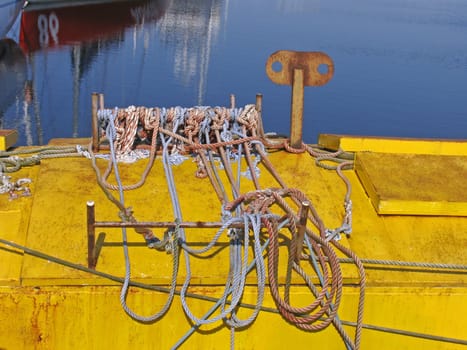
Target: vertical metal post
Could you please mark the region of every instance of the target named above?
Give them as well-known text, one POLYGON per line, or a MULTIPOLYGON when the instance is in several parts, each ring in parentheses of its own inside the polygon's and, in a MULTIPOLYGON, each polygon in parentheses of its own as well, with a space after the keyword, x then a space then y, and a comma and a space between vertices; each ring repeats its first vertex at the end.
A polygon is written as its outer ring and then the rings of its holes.
POLYGON ((100 109, 104 109, 104 94, 100 93, 99 96, 99 103, 98 108, 100 109))
POLYGON ((304 102, 304 86, 321 86, 325 84, 332 78, 334 71, 334 67, 332 59, 327 55, 321 52, 304 52, 280 50, 272 54, 268 59, 266 65, 266 72, 270 79, 277 84, 288 85, 292 85, 292 95, 290 138, 290 147, 297 149, 302 149, 303 110, 304 102), (327 72, 321 72, 319 68, 322 65, 327 67, 327 72))
POLYGON ((229 108, 233 109, 235 108, 236 102, 235 96, 236 95, 232 94, 230 96, 230 105, 231 107, 229 108))
POLYGON ((95 152, 99 150, 98 119, 98 106, 99 94, 93 92, 92 97, 92 113, 91 117, 92 117, 91 123, 92 129, 92 150, 95 152))
POLYGON ((303 117, 304 95, 304 81, 303 70, 295 68, 293 72, 292 97, 291 115, 290 138, 290 144, 292 148, 298 149, 302 148, 302 139, 303 117))
POLYGON ((310 209, 310 201, 303 201, 300 208, 299 215, 299 223, 297 226, 297 231, 296 242, 295 261, 298 265, 300 263, 301 255, 303 248, 304 238, 309 209, 310 209))
MULTIPOLYGON (((105 106, 104 101, 104 95, 105 94, 101 93, 99 95, 99 101, 98 110, 104 110, 105 106)), ((98 128, 97 137, 97 151, 99 150, 101 139, 100 141, 101 135, 101 133, 98 128)), ((98 119, 97 117, 97 121, 98 123, 98 119)))
POLYGON ((264 138, 264 129, 262 119, 262 98, 263 98, 262 94, 258 93, 256 95, 256 104, 255 104, 257 112, 258 112, 259 119, 258 128, 258 132, 261 137, 264 138))
POLYGON ((95 246, 95 206, 93 201, 87 201, 87 228, 88 250, 88 267, 94 270, 96 265, 95 246))

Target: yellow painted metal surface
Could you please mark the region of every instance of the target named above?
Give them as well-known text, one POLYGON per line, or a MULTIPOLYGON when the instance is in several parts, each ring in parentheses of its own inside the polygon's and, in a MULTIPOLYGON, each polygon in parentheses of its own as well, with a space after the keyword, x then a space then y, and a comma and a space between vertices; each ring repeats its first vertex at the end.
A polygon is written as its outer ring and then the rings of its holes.
MULTIPOLYGON (((120 285, 113 281, 0 245, 0 349, 127 349, 131 345, 143 349, 170 349, 191 327, 177 295, 168 312, 161 320, 149 324, 139 323, 128 316, 119 305, 120 285)), ((367 282, 364 319, 365 328, 362 335, 362 349, 465 349, 463 345, 383 332, 380 327, 458 339, 466 341, 465 328, 467 321, 467 279, 465 271, 373 265, 366 264, 367 282)), ((32 178, 32 196, 9 201, 6 195, 0 196, 0 237, 42 252, 83 266, 87 266, 86 201, 95 201, 97 221, 118 220, 118 209, 110 203, 98 185, 89 160, 84 158, 44 159, 39 166, 24 168, 13 176, 32 178)), ((412 262, 438 262, 467 265, 467 217, 458 216, 378 215, 356 171, 344 171, 352 185, 353 231, 350 237, 343 237, 341 242, 362 259, 394 260, 412 262)), ((345 185, 335 172, 318 167, 308 154, 291 154, 281 151, 268 156, 287 186, 301 189, 310 200, 328 229, 342 225, 345 185)), ((322 332, 304 332, 289 324, 278 313, 261 311, 256 321, 250 326, 235 333, 235 349, 276 349, 318 346, 327 349, 341 349, 345 346, 332 325, 322 332)), ((219 221, 221 214, 220 203, 208 180, 195 178, 196 164, 189 159, 173 169, 185 221, 219 221)), ((158 157, 142 188, 125 192, 125 201, 139 221, 171 221, 173 214, 162 164, 158 157)), ((219 298, 229 271, 228 238, 223 236, 213 252, 203 257, 193 257, 190 292, 198 295, 219 298)), ((140 235, 128 229, 132 280, 163 287, 169 287, 172 256, 164 252, 147 249, 140 235)), ((96 270, 121 277, 125 274, 120 230, 108 228, 97 231, 106 233, 97 263, 96 270)), ((181 347, 188 349, 230 349, 230 330, 219 322, 196 330, 181 347)), ((355 322, 358 302, 358 273, 351 264, 342 264, 345 285, 339 315, 342 321, 355 322)), ((160 309, 168 296, 164 293, 131 287, 127 302, 138 313, 148 315, 160 309)), ((147 161, 143 160, 134 164, 120 166, 125 185, 139 181, 147 161)), ((189 243, 199 246, 211 240, 216 229, 191 229, 186 231, 189 243)), ((312 298, 303 285, 293 283, 291 295, 294 303, 306 305, 312 298)), ((190 307, 200 317, 213 305, 212 301, 189 298, 190 307)), ((249 278, 243 302, 254 304, 256 295, 255 273, 249 278)), ((263 188, 279 186, 263 166, 259 182, 263 188)), ((281 253, 279 280, 284 282, 286 261, 283 247, 281 253)), ((406 171, 402 161, 393 161, 390 173, 406 171)), ((254 189, 251 182, 242 180, 241 193, 254 189)), ((276 309, 268 291, 263 306, 276 309)), ((186 273, 182 264, 179 275, 179 290, 186 273)), ((103 172, 107 161, 98 160, 99 167, 103 172)), ((345 328, 353 335, 354 327, 346 324, 345 328)), ((387 168, 381 167, 382 176, 388 176, 387 168)), ((240 315, 250 314, 251 310, 242 309, 240 315)), ((359 160, 370 154, 357 154, 359 160)), ((159 236, 163 235, 161 229, 154 232, 159 236)))
POLYGON ((18 134, 16 130, 5 130, 0 129, 0 151, 4 151, 8 149, 14 145, 17 142, 18 134))
MULTIPOLYGON (((120 308, 118 287, 64 287, 35 287, 24 288, 21 293, 15 293, 0 287, 0 317, 2 324, 0 331, 0 348, 5 349, 127 349, 132 346, 144 349, 169 349, 192 327, 186 320, 178 299, 175 300, 170 310, 161 321, 148 324, 139 323, 131 319, 120 308), (6 323, 4 315, 11 315, 6 323)), ((465 288, 454 289, 440 288, 385 288, 372 288, 367 291, 365 323, 369 325, 408 330, 419 333, 457 337, 465 335, 465 317, 461 310, 467 292, 465 288), (397 315, 391 318, 387 315, 397 315)), ((295 349, 315 347, 338 350, 343 349, 343 344, 332 326, 321 332, 312 333, 301 331, 284 321, 278 314, 262 311, 251 327, 236 331, 235 349, 283 349, 287 347, 295 349)), ((367 328, 362 333, 362 349, 391 349, 462 350, 465 346, 387 333, 367 328)), ((180 349, 230 349, 230 331, 219 322, 209 326, 204 327, 186 340, 180 349)), ((134 309, 147 314, 161 307, 166 298, 165 294, 150 291, 132 290, 128 298, 129 303, 134 309)), ((358 297, 353 288, 345 288, 341 314, 341 320, 354 319, 356 304, 358 297)), ((202 315, 213 303, 190 298, 190 305, 197 314, 202 315)), ((195 290, 202 295, 219 297, 221 293, 220 287, 208 287, 195 290)), ((309 296, 296 289, 294 299, 305 303, 309 296)), ((254 302, 255 291, 248 288, 245 295, 245 302, 254 302)), ((264 305, 275 307, 268 295, 264 305)), ((352 333, 353 327, 345 326, 352 333)))
POLYGON ((401 155, 367 152, 362 152, 357 154, 355 162, 355 170, 378 213, 383 214, 412 215, 434 215, 467 216, 467 185, 465 181, 465 174, 467 174, 467 157, 461 156, 409 155, 405 154, 401 155))
POLYGON ((467 155, 467 140, 461 140, 424 139, 404 138, 389 138, 365 136, 342 135, 330 134, 320 134, 318 142, 319 146, 328 149, 336 150, 341 149, 351 152, 363 152, 367 151, 384 153, 403 154, 422 154, 445 155, 467 155))
MULTIPOLYGON (((32 197, 25 197, 20 200, 10 200, 8 194, 0 194, 0 236, 5 239, 14 241, 20 244, 25 244, 27 235, 32 203, 32 197)), ((1 264, 0 273, 0 286, 11 285, 18 285, 21 280, 21 271, 23 258, 23 254, 14 249, 8 248, 2 248, 0 251, 0 260, 1 264)), ((11 174, 11 181, 16 181, 21 178, 31 178, 33 181, 30 187, 34 192, 35 186, 34 181, 39 171, 39 167, 24 168, 18 172, 11 174)))

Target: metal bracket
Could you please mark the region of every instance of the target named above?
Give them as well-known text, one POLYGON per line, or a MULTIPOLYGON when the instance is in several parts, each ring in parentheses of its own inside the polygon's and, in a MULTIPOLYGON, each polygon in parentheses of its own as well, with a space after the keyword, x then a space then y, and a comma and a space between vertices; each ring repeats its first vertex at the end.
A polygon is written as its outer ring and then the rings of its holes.
POLYGON ((297 234, 295 237, 296 241, 295 245, 297 251, 291 253, 295 254, 294 259, 297 264, 300 264, 302 253, 307 222, 309 209, 311 204, 308 200, 301 202, 300 209, 298 215, 299 221, 297 227, 297 234))
MULTIPOLYGON (((156 228, 175 229, 176 227, 185 228, 208 229, 214 228, 219 229, 225 226, 224 222, 187 221, 179 222, 175 221, 145 222, 133 222, 111 221, 95 221, 95 203, 91 201, 86 202, 87 212, 87 255, 88 267, 95 270, 101 250, 104 245, 105 233, 100 233, 96 239, 96 228, 121 228, 125 227, 134 229, 139 228, 156 228)), ((226 228, 228 229, 233 228, 244 229, 244 223, 233 223, 226 228)), ((156 247, 147 246, 151 249, 156 247)))
POLYGON ((290 146, 298 150, 302 148, 303 114, 304 96, 304 86, 321 86, 326 84, 332 77, 334 73, 334 65, 332 59, 324 53, 320 52, 308 52, 288 51, 283 50, 273 53, 268 59, 266 65, 266 71, 268 76, 274 83, 284 85, 292 85, 291 117, 290 138, 290 146))

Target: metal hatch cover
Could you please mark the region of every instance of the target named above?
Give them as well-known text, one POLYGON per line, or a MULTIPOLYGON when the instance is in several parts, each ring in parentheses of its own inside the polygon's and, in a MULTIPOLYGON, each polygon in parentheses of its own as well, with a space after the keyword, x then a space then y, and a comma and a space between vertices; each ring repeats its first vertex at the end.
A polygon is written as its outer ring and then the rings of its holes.
POLYGON ((396 154, 369 152, 357 152, 355 163, 355 170, 374 207, 379 214, 390 215, 418 215, 441 216, 467 216, 467 184, 464 179, 467 172, 467 156, 447 156, 420 154, 396 154))

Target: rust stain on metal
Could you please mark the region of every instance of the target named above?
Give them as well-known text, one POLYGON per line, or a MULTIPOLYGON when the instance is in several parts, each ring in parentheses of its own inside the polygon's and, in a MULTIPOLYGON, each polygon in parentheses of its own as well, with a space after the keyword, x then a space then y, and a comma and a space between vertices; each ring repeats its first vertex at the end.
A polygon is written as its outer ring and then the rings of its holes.
POLYGON ((303 71, 303 84, 306 86, 320 86, 326 84, 332 77, 334 73, 334 65, 332 60, 327 54, 320 52, 309 52, 287 51, 282 50, 274 53, 268 58, 266 66, 266 71, 269 78, 275 83, 283 85, 292 85, 294 80, 294 70, 298 69, 303 71))

